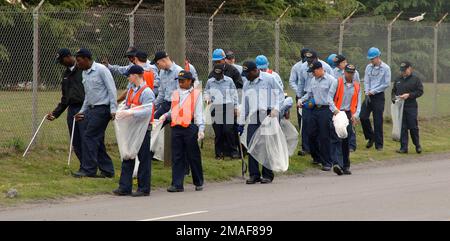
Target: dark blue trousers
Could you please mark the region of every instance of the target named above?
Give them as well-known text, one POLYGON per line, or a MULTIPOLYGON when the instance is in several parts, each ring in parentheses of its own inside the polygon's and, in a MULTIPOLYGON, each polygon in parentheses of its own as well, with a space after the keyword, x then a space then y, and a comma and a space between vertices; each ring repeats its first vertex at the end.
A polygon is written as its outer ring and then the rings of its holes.
POLYGON ((313 109, 311 117, 308 123, 308 128, 309 132, 310 140, 317 140, 317 143, 313 145, 310 145, 311 150, 311 154, 316 162, 319 157, 321 162, 324 167, 332 167, 333 163, 331 155, 331 141, 332 119, 332 115, 333 115, 328 106, 322 106, 321 108, 317 108, 313 109))
MULTIPOLYGON (((137 191, 146 193, 150 193, 151 189, 151 166, 152 156, 150 150, 150 145, 151 135, 149 129, 145 135, 143 142, 138 153, 139 163, 137 179, 138 179, 138 187, 137 191)), ((135 165, 135 159, 131 160, 123 160, 122 164, 121 173, 119 184, 119 189, 124 192, 132 193, 133 173, 135 165)))
MULTIPOLYGON (((270 112, 266 114, 265 113, 260 115, 260 112, 258 112, 250 118, 250 123, 252 124, 248 124, 247 135, 247 145, 249 145, 251 139, 257 130, 260 126, 265 117, 270 114, 270 112)), ((260 178, 261 177, 260 166, 258 162, 253 158, 251 154, 249 154, 248 163, 250 177, 260 178)), ((274 175, 273 171, 263 166, 262 169, 262 177, 272 180, 274 179, 274 175)))
POLYGON ((302 150, 307 152, 311 153, 310 140, 309 132, 308 130, 310 126, 309 125, 309 124, 311 120, 312 112, 313 110, 305 108, 302 108, 302 128, 301 132, 302 142, 302 150))
POLYGON ((352 132, 350 136, 349 137, 349 146, 351 150, 352 148, 355 152, 357 148, 356 133, 353 127, 352 128, 352 132))
POLYGON ((234 127, 235 120, 234 113, 234 104, 224 104, 222 105, 213 105, 213 109, 211 114, 213 119, 213 123, 212 125, 215 135, 215 153, 216 157, 225 156, 231 156, 239 155, 238 143, 236 143, 237 137, 234 127))
MULTIPOLYGON (((82 148, 84 135, 86 128, 86 123, 84 120, 76 123, 74 133, 72 146, 75 153, 80 162, 80 167, 79 169, 80 171, 83 165, 83 146, 82 148)), ((67 123, 69 132, 69 136, 73 135, 72 134, 73 120, 75 114, 79 113, 81 106, 69 106, 67 112, 67 123)))
POLYGON ((339 165, 342 169, 349 169, 350 167, 350 151, 349 151, 351 147, 350 142, 351 137, 354 136, 354 129, 351 123, 351 112, 346 111, 347 119, 348 117, 350 123, 347 127, 348 137, 344 139, 340 139, 337 135, 333 126, 332 131, 332 151, 331 151, 333 162, 335 165, 339 165))
POLYGON ((171 135, 172 139, 172 185, 178 188, 183 188, 184 179, 186 170, 186 163, 190 163, 189 164, 192 174, 193 182, 195 186, 203 186, 204 180, 203 175, 201 155, 200 149, 197 142, 198 136, 198 128, 195 124, 191 124, 186 128, 180 126, 176 126, 172 127, 172 131, 171 135))
POLYGON ((106 129, 110 120, 111 120, 110 107, 105 105, 106 106, 97 106, 88 109, 85 113, 86 131, 85 129, 83 148, 83 162, 82 171, 89 175, 93 175, 97 174, 97 169, 106 174, 114 175, 114 168, 113 163, 106 151, 106 148, 104 142, 106 129))
POLYGON ((383 114, 385 106, 385 97, 384 92, 371 96, 367 96, 362 105, 361 109, 360 118, 366 141, 367 140, 371 140, 375 142, 376 148, 383 148, 383 114), (370 117, 371 112, 373 116, 374 127, 372 128, 370 117))
POLYGON ((408 130, 409 130, 411 138, 413 143, 416 147, 420 147, 419 135, 418 118, 418 108, 416 107, 407 107, 409 106, 403 108, 403 115, 401 133, 401 149, 404 150, 408 151, 408 141, 409 143, 408 130))

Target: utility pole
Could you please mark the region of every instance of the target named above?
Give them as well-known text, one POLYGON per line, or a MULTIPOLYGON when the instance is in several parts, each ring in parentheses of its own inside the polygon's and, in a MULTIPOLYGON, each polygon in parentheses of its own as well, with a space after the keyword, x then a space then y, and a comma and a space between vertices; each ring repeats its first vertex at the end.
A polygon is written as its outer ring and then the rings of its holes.
MULTIPOLYGON (((186 14, 185 10, 186 0, 164 0, 164 10, 165 32, 165 47, 166 51, 174 62, 180 65, 184 63, 185 59, 186 43, 186 37, 185 33, 186 28, 185 24, 186 14)), ((164 141, 164 166, 171 166, 171 131, 170 126, 166 126, 165 130, 164 141)))

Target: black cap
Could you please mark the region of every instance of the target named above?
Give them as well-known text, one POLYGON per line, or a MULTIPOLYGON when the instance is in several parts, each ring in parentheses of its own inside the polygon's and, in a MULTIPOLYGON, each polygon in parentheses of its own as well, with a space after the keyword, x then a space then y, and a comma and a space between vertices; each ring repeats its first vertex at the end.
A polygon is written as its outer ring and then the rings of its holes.
POLYGON ((138 49, 134 47, 130 47, 130 49, 129 47, 124 57, 135 57, 138 50, 136 50, 138 49))
POLYGON ((234 59, 235 57, 235 55, 233 51, 227 51, 226 53, 226 57, 224 58, 229 59, 234 59))
POLYGON ((409 61, 405 61, 401 63, 400 66, 400 70, 403 71, 404 71, 410 67, 412 67, 412 65, 409 61))
POLYGON ((137 52, 136 50, 135 57, 137 57, 139 59, 145 59, 145 61, 148 57, 148 54, 146 52, 138 50, 137 52))
POLYGON ((249 72, 257 69, 257 66, 255 62, 251 61, 247 61, 245 62, 244 62, 242 67, 243 67, 242 75, 244 76, 249 72))
POLYGON ((347 64, 345 68, 345 72, 350 73, 354 73, 356 72, 356 68, 355 66, 351 64, 347 64))
POLYGON ((183 70, 181 71, 180 71, 177 77, 177 80, 182 80, 189 79, 194 81, 195 80, 191 72, 183 70))
POLYGON ((155 64, 158 60, 168 57, 168 54, 164 51, 158 51, 157 53, 156 51, 154 58, 151 63, 151 64, 155 64))
POLYGON ((301 51, 301 59, 304 61, 306 57, 305 56, 306 53, 311 51, 307 48, 303 48, 301 51))
POLYGON ((305 58, 307 61, 311 61, 315 59, 317 59, 317 53, 315 51, 311 50, 307 51, 305 54, 305 58))
POLYGON ((334 61, 336 64, 337 65, 338 65, 347 59, 346 58, 346 57, 342 55, 337 55, 334 60, 334 61))
POLYGON ((321 62, 319 61, 315 61, 307 66, 309 67, 309 68, 307 72, 311 73, 315 71, 313 70, 319 69, 323 67, 321 62))
POLYGON ((90 50, 83 48, 82 48, 77 51, 75 56, 78 57, 85 57, 91 59, 92 59, 92 52, 91 54, 90 50))
POLYGON ((215 64, 213 70, 213 77, 217 79, 219 79, 223 78, 224 72, 225 64, 215 64))
POLYGON ((132 65, 128 70, 126 74, 126 76, 128 76, 132 74, 142 74, 144 73, 144 69, 141 66, 137 65, 132 65))
POLYGON ((61 63, 61 62, 64 57, 71 56, 71 54, 70 50, 66 48, 61 48, 63 49, 59 49, 59 50, 56 57, 56 63, 61 63))

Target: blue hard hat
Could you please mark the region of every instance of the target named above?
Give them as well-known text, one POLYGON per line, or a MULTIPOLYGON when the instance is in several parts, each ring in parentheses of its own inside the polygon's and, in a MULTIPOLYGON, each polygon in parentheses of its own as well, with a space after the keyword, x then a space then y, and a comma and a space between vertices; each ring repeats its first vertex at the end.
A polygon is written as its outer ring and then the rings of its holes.
POLYGON ((303 108, 309 109, 313 109, 315 106, 315 100, 316 99, 312 98, 310 99, 309 99, 303 103, 303 108))
POLYGON ((373 59, 381 56, 381 52, 378 48, 374 47, 372 47, 368 50, 368 54, 367 57, 370 61, 371 60, 373 59))
POLYGON ((255 62, 257 66, 258 69, 268 69, 269 65, 269 62, 266 56, 262 55, 260 55, 256 57, 255 62))
POLYGON ((327 63, 333 68, 337 67, 336 66, 336 62, 335 64, 334 60, 337 56, 337 54, 333 54, 329 55, 327 59, 327 63))
POLYGON ((223 49, 215 49, 213 52, 212 57, 212 61, 219 61, 225 59, 226 55, 223 49))

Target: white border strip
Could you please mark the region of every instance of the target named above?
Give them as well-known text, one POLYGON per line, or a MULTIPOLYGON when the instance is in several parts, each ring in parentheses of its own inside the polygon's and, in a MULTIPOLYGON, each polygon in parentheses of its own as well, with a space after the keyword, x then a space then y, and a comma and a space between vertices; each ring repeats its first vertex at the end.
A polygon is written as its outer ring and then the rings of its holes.
POLYGON ((166 216, 154 218, 141 220, 139 221, 155 221, 160 220, 173 218, 186 216, 200 214, 209 212, 207 211, 195 211, 197 212, 192 212, 179 214, 175 215, 166 216))

